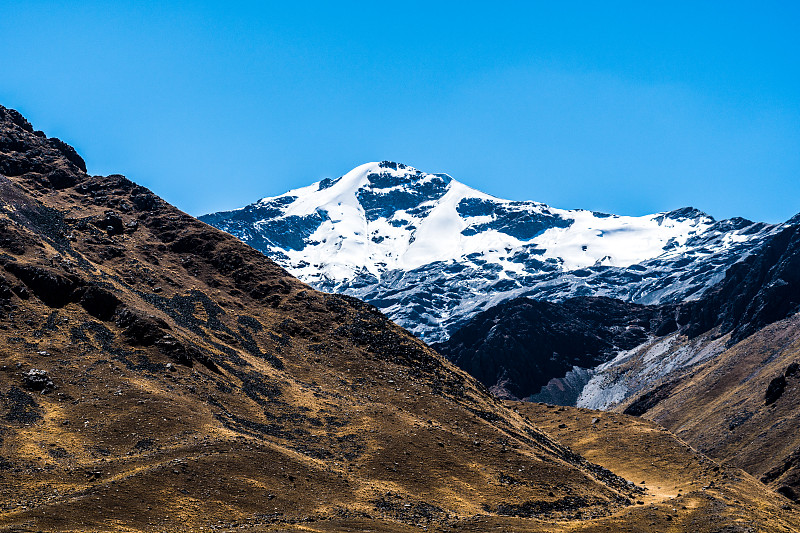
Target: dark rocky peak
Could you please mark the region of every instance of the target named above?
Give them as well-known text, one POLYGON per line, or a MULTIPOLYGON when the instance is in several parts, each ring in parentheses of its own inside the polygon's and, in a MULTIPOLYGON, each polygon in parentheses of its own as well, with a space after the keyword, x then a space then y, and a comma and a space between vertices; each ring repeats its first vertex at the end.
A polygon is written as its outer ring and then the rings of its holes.
POLYGON ((58 190, 74 186, 82 176, 86 176, 86 166, 84 161, 71 146, 56 138, 48 138, 40 131, 34 131, 31 125, 17 111, 0 106, 0 174, 10 177, 22 176, 38 190, 58 190))
POLYGON ((9 123, 25 131, 32 133, 34 131, 32 126, 18 111, 0 106, 0 122, 9 123))
POLYGON ((693 207, 683 207, 666 213, 659 217, 660 220, 669 219, 682 221, 683 220, 695 220, 705 218, 711 219, 713 222, 714 218, 704 212, 693 207))
POLYGON ((398 163, 392 161, 388 161, 384 160, 379 163, 379 167, 382 168, 386 168, 395 170, 402 169, 400 170, 407 168, 406 165, 402 164, 403 163, 398 164, 398 163))
POLYGON ((446 185, 453 180, 448 174, 428 174, 409 166, 399 163, 384 161, 378 164, 378 171, 370 172, 367 176, 370 188, 377 189, 386 189, 401 186, 411 187, 424 184, 430 183, 446 185))
MULTIPOLYGON (((412 210, 419 207, 422 203, 437 200, 446 194, 452 178, 446 174, 427 174, 406 165, 385 161, 378 164, 378 172, 374 171, 367 174, 367 183, 358 189, 356 196, 365 211, 366 216, 369 221, 373 221, 379 218, 390 218, 397 210, 412 210)), ((424 214, 424 209, 418 213, 408 211, 412 214, 424 214)))
POLYGON ((324 178, 319 182, 318 187, 318 191, 326 189, 334 185, 338 182, 339 182, 341 178, 332 179, 330 178, 324 178))
POLYGON ((717 221, 712 228, 716 231, 725 232, 740 230, 742 230, 750 226, 757 226, 750 229, 757 231, 765 226, 763 223, 756 223, 748 219, 741 217, 732 217, 734 218, 717 221))
POLYGON ((72 163, 80 170, 85 173, 87 172, 85 162, 81 156, 76 151, 73 147, 55 137, 53 137, 48 139, 50 145, 61 153, 68 161, 72 163))

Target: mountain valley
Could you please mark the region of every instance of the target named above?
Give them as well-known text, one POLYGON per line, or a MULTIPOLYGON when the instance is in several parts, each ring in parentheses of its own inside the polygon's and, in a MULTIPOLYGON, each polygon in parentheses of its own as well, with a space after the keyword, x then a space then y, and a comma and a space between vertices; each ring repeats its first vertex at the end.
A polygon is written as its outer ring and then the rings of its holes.
MULTIPOLYGON (((494 398, 481 384, 367 304, 347 296, 318 293, 248 246, 186 215, 120 175, 91 176, 73 148, 34 129, 18 112, 0 107, 1 342, 0 363, 0 528, 10 531, 420 531, 481 531, 502 528, 518 531, 613 531, 682 528, 712 532, 721 527, 791 531, 800 527, 800 513, 783 498, 738 469, 722 467, 686 447, 677 462, 672 438, 666 431, 647 429, 664 454, 665 469, 646 478, 653 487, 678 487, 682 470, 707 484, 672 490, 643 486, 625 476, 638 475, 652 456, 595 455, 594 463, 542 429, 565 415, 544 409, 538 414, 494 398)), ((619 426, 641 427, 634 417, 621 417, 619 426)), ((595 426, 582 420, 587 433, 595 426)))

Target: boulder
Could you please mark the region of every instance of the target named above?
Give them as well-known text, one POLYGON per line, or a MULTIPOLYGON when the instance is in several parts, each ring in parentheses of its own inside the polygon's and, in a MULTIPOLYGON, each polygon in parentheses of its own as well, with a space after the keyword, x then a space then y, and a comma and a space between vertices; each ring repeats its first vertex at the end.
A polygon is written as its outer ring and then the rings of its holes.
POLYGON ((39 391, 44 391, 54 388, 54 383, 50 378, 46 370, 32 368, 26 372, 23 373, 23 381, 26 388, 30 390, 39 391))

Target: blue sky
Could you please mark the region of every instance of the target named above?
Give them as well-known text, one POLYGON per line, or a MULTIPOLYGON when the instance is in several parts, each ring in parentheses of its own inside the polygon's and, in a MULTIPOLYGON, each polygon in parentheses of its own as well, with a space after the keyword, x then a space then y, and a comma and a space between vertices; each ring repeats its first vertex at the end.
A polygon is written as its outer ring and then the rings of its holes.
POLYGON ((499 197, 626 214, 642 214, 693 205, 719 218, 737 216, 779 222, 800 211, 800 2, 398 2, 394 3, 306 2, 79 2, 38 2, 34 0, 0 5, 0 104, 20 110, 35 126, 76 146, 92 173, 123 173, 193 215, 236 207, 327 177, 335 177, 366 161, 388 159, 404 162, 428 172, 447 172, 460 181, 499 197))

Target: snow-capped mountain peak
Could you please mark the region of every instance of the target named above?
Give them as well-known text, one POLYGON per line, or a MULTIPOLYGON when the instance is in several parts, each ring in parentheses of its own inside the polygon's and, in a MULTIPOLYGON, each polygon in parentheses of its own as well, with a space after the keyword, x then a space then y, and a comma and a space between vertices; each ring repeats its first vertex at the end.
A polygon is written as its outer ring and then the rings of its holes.
POLYGON ((236 236, 271 257, 301 279, 321 289, 349 293, 373 302, 402 324, 431 340, 440 340, 454 324, 461 323, 478 310, 513 296, 532 293, 550 299, 582 294, 606 295, 647 302, 682 298, 696 293, 720 277, 726 266, 772 228, 740 219, 720 222, 693 208, 637 217, 611 215, 582 210, 560 210, 538 202, 502 200, 462 184, 446 174, 430 174, 400 163, 384 161, 363 164, 337 179, 326 179, 276 197, 266 198, 239 210, 208 215, 200 218, 236 236), (681 264, 681 268, 696 262, 699 274, 670 280, 665 265, 681 264))

